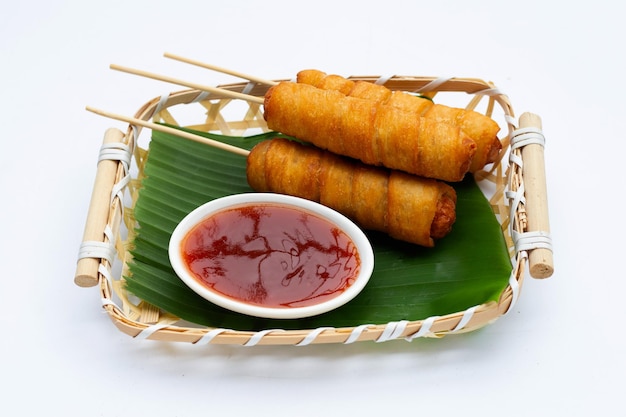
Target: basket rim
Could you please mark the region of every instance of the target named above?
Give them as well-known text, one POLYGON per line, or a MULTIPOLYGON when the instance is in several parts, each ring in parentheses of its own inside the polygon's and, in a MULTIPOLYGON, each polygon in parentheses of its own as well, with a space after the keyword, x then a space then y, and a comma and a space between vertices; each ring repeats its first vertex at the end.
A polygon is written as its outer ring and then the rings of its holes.
MULTIPOLYGON (((418 337, 441 337, 449 334, 470 332, 493 322, 510 311, 517 299, 526 273, 527 253, 519 251, 509 244, 513 268, 509 282, 497 302, 487 302, 462 311, 441 316, 371 325, 366 324, 351 328, 329 328, 292 330, 268 329, 261 332, 202 327, 183 323, 177 318, 164 315, 157 320, 144 320, 128 310, 126 306, 120 307, 113 299, 117 289, 113 282, 111 261, 105 258, 98 259, 97 284, 100 290, 103 308, 118 329, 133 338, 183 342, 196 344, 281 345, 301 345, 323 343, 350 343, 358 341, 384 341, 402 338, 410 341, 418 337)), ((474 78, 450 78, 411 76, 396 76, 384 78, 377 76, 352 76, 348 79, 376 82, 393 89, 420 93, 459 92, 473 95, 474 99, 469 106, 474 106, 485 96, 489 101, 487 113, 493 112, 494 104, 499 105, 504 115, 508 130, 501 139, 503 149, 499 158, 488 171, 480 171, 474 175, 478 183, 485 181, 495 183, 496 189, 489 201, 499 218, 505 238, 510 242, 509 228, 523 229, 525 214, 523 206, 508 208, 512 198, 505 196, 504 189, 518 189, 524 183, 521 170, 514 171, 503 156, 508 152, 518 152, 509 149, 509 143, 512 132, 517 128, 510 100, 493 83, 474 78)), ((134 116, 145 121, 163 121, 168 108, 178 105, 232 100, 215 94, 193 89, 172 92, 155 98, 142 105, 134 116)), ((114 236, 107 237, 110 243, 116 242, 118 252, 125 253, 119 235, 124 210, 133 209, 124 207, 120 196, 111 199, 107 222, 107 226, 114 236)), ((123 136, 123 142, 135 157, 136 162, 139 166, 145 158, 137 144, 142 127, 129 124, 123 136)), ((247 94, 263 97, 268 87, 259 83, 242 82, 220 85, 219 88, 240 92, 245 89, 247 94)), ((123 183, 128 174, 123 162, 119 160, 114 184, 123 183)), ((127 253, 119 258, 125 268, 127 260, 127 253)), ((125 183, 125 189, 131 186, 125 183)))

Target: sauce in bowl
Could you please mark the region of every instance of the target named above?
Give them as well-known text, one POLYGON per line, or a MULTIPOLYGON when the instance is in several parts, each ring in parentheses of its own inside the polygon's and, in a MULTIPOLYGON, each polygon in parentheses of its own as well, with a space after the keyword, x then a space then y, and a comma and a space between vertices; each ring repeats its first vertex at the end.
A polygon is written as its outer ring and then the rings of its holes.
POLYGON ((360 260, 355 245, 349 237, 335 225, 313 214, 274 204, 230 208, 216 213, 204 220, 188 233, 182 243, 182 255, 191 272, 203 285, 228 297, 248 303, 269 307, 299 307, 318 303, 334 297, 346 290, 355 280, 360 268, 360 260))
POLYGON ((312 202, 295 197, 273 194, 254 193, 229 197, 233 204, 225 204, 201 216, 192 212, 193 222, 184 220, 171 237, 176 243, 170 246, 170 257, 177 274, 196 292, 217 304, 232 310, 263 317, 284 318, 304 317, 327 311, 345 303, 359 292, 368 280, 373 268, 371 247, 358 227, 337 212, 312 202), (264 197, 251 203, 236 202, 259 195, 264 197))

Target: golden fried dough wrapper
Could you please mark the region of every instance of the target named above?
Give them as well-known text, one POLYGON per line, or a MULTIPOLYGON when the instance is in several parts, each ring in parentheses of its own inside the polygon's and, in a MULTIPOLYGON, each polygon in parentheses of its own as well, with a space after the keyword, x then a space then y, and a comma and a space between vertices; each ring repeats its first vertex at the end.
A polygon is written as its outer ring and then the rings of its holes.
POLYGON ((287 194, 319 202, 344 214, 365 229, 384 232, 397 239, 428 247, 433 247, 436 241, 449 233, 455 220, 456 194, 453 188, 443 182, 383 168, 365 165, 353 159, 340 156, 318 148, 282 138, 277 138, 259 143, 252 150, 247 159, 247 179, 251 187, 258 192, 273 192, 287 194))
POLYGON ((306 84, 287 82, 282 82, 268 89, 264 102, 264 116, 269 128, 297 138, 338 154, 358 159, 367 164, 379 165, 417 175, 447 181, 460 181, 468 171, 476 148, 476 143, 458 127, 421 117, 417 117, 411 112, 371 101, 347 96, 335 90, 323 90, 306 84))
POLYGON ((392 91, 383 86, 364 81, 354 81, 343 78, 344 84, 341 80, 341 76, 325 73, 319 70, 309 69, 298 73, 297 82, 311 85, 320 88, 337 90, 349 96, 371 100, 413 112, 418 116, 458 126, 477 144, 477 149, 468 171, 473 173, 481 169, 487 164, 495 161, 502 147, 497 135, 500 129, 497 123, 492 119, 476 111, 457 108, 433 103, 431 100, 401 91, 392 91), (352 90, 348 89, 351 84, 352 90))

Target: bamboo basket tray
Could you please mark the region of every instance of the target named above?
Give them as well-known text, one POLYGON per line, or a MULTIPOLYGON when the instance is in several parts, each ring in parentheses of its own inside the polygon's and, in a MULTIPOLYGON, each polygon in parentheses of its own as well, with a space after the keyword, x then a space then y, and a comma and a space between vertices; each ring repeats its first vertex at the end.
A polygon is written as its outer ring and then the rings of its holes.
MULTIPOLYGON (((500 124, 503 149, 497 161, 474 175, 475 179, 489 200, 504 235, 512 262, 512 272, 507 286, 497 302, 490 302, 448 315, 345 328, 324 327, 315 329, 246 331, 198 326, 184 321, 126 293, 123 279, 130 256, 127 250, 132 239, 133 209, 148 151, 142 143, 142 130, 158 122, 209 132, 240 136, 267 131, 260 104, 236 99, 197 88, 174 92, 155 98, 143 105, 129 121, 126 132, 113 128, 106 130, 98 161, 97 171, 74 280, 79 287, 99 287, 103 308, 118 329, 133 338, 198 344, 271 345, 304 345, 322 343, 350 343, 360 341, 380 342, 397 339, 411 340, 421 337, 440 337, 450 334, 472 331, 491 323, 511 310, 519 296, 524 277, 545 278, 553 273, 551 240, 549 232, 543 151, 544 139, 541 128, 541 118, 531 113, 525 113, 517 121, 508 98, 493 83, 471 78, 446 78, 411 76, 353 76, 349 79, 380 83, 391 89, 419 93, 433 97, 437 95, 446 96, 445 105, 451 100, 464 103, 456 106, 479 111, 490 116, 500 124), (197 111, 191 122, 183 122, 182 117, 197 111)), ((269 86, 253 81, 218 86, 228 91, 263 97, 269 86)))

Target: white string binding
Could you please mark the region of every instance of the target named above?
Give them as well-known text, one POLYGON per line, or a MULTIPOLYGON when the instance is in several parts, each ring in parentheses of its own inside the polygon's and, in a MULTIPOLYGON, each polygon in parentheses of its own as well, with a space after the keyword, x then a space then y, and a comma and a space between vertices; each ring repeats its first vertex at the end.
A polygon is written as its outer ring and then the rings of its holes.
POLYGON ((251 81, 247 83, 242 90, 241 94, 246 94, 246 95, 250 94, 250 93, 256 85, 256 83, 251 81))
POLYGON ((98 162, 105 160, 111 160, 120 161, 123 165, 125 170, 127 171, 130 165, 131 159, 131 154, 129 146, 127 144, 120 142, 116 142, 114 143, 105 143, 101 146, 98 159, 98 162))
POLYGON ((162 323, 160 324, 155 324, 148 327, 140 331, 134 338, 135 339, 140 340, 144 340, 148 338, 153 334, 158 331, 166 327, 168 327, 168 324, 162 323))
POLYGON ((131 178, 129 174, 127 174, 118 182, 112 187, 110 200, 112 204, 113 200, 117 197, 120 201, 123 201, 123 191, 131 180, 131 178))
POLYGON ((78 259, 89 258, 102 259, 106 259, 110 263, 112 263, 115 256, 115 248, 112 242, 85 241, 81 243, 79 250, 78 259))
MULTIPOLYGON (((101 263, 98 268, 98 272, 103 275, 110 285, 112 285, 113 277, 109 268, 106 267, 101 263)), ((103 309, 103 312, 106 312, 103 307, 110 306, 115 308, 120 311, 123 311, 118 305, 109 298, 102 297, 101 302, 103 309)))
POLYGON ((406 337, 404 339, 410 342, 417 338, 423 337, 430 333, 430 330, 433 324, 439 317, 440 316, 433 316, 424 320, 421 325, 419 330, 413 334, 406 337))
MULTIPOLYGON (((547 249, 552 251, 552 239, 550 233, 543 231, 521 232, 515 230, 513 221, 509 227, 511 236, 514 243, 516 253, 520 254, 525 257, 527 251, 539 248, 547 249)), ((545 137, 540 129, 536 127, 527 127, 525 128, 519 128, 512 132, 510 145, 512 150, 522 148, 528 145, 535 144, 545 147, 545 137)), ((510 218, 514 218, 515 212, 520 205, 525 203, 525 188, 523 182, 516 191, 507 190, 505 193, 510 202, 510 218)), ((510 151, 509 158, 510 163, 518 166, 519 168, 523 168, 523 162, 522 157, 510 151)))
POLYGON ((510 141, 511 145, 511 149, 515 149, 523 147, 532 144, 537 144, 543 147, 545 146, 545 137, 540 129, 533 127, 528 127, 526 128, 519 128, 512 132, 510 141))
POLYGON ((102 308, 103 306, 103 312, 106 313, 106 312, 104 309, 107 306, 111 306, 121 311, 121 310, 117 304, 110 299, 104 298, 101 299, 102 308))
POLYGON ((359 339, 362 334, 362 333, 366 331, 368 327, 373 326, 370 324, 363 324, 353 328, 348 338, 344 343, 345 344, 350 344, 355 342, 359 339))
POLYGON ((391 76, 380 76, 374 83, 374 84, 379 85, 383 85, 387 83, 392 77, 393 79, 393 75, 389 75, 391 76))
POLYGON ((515 128, 517 128, 517 120, 512 116, 508 114, 505 114, 504 117, 507 124, 514 127, 515 128))
POLYGON ((122 191, 126 186, 130 180, 129 171, 132 156, 130 148, 127 144, 119 142, 114 143, 107 143, 102 145, 99 153, 98 162, 105 160, 109 160, 118 161, 122 164, 124 172, 124 177, 117 183, 112 188, 110 201, 112 202, 116 195, 121 201, 122 197, 122 191))
POLYGON ((268 329, 254 333, 251 337, 244 345, 244 346, 248 347, 257 345, 262 339, 264 337, 268 334, 274 332, 282 332, 285 330, 279 329, 268 329))
MULTIPOLYGON (((506 190, 505 194, 510 203, 509 212, 509 218, 514 219, 516 209, 522 204, 525 204, 525 188, 523 182, 516 191, 506 190)), ((516 232, 514 228, 515 227, 514 222, 511 221, 509 227, 510 232, 511 236, 516 232)))
POLYGON ((525 232, 521 233, 514 230, 512 232, 512 236, 515 246, 517 252, 527 251, 539 248, 546 249, 552 251, 552 242, 551 235, 544 231, 539 231, 525 232))
POLYGON ((473 94, 479 95, 490 96, 497 96, 504 95, 502 91, 497 88, 493 87, 495 88, 488 88, 483 90, 477 91, 473 94))
POLYGON ((417 90, 416 91, 417 93, 428 92, 434 90, 436 90, 438 87, 452 79, 454 77, 440 77, 433 80, 417 90))
POLYGON ((205 91, 201 91, 192 101, 192 103, 196 103, 204 101, 209 95, 209 93, 205 91))
POLYGON ((107 260, 112 265, 116 254, 113 236, 113 232, 109 225, 106 225, 103 234, 109 242, 97 241, 86 241, 82 242, 79 248, 78 259, 88 258, 103 259, 107 260))
POLYGON ((320 327, 318 328, 313 330, 309 332, 305 338, 300 342, 295 345, 296 346, 305 346, 311 344, 319 335, 325 331, 329 330, 333 330, 333 328, 331 327, 320 327))
POLYGON ((450 331, 450 333, 455 333, 463 329, 469 322, 472 318, 474 314, 474 313, 478 306, 474 306, 466 310, 463 315, 460 321, 455 328, 450 331))
POLYGON ((514 164, 521 168, 523 167, 523 161, 521 155, 511 152, 509 155, 509 162, 512 164, 514 164))
POLYGON ((166 107, 167 102, 169 99, 170 94, 168 93, 161 95, 161 96, 152 114, 154 116, 153 117, 166 107))
POLYGON ((232 331, 229 329, 219 328, 215 328, 203 335, 198 341, 194 342, 194 344, 199 345, 206 345, 210 344, 213 339, 217 336, 225 332, 230 331, 232 331))
POLYGON ((409 321, 403 320, 396 322, 391 322, 387 323, 383 332, 375 341, 378 343, 385 342, 391 340, 396 339, 403 333, 409 321))

